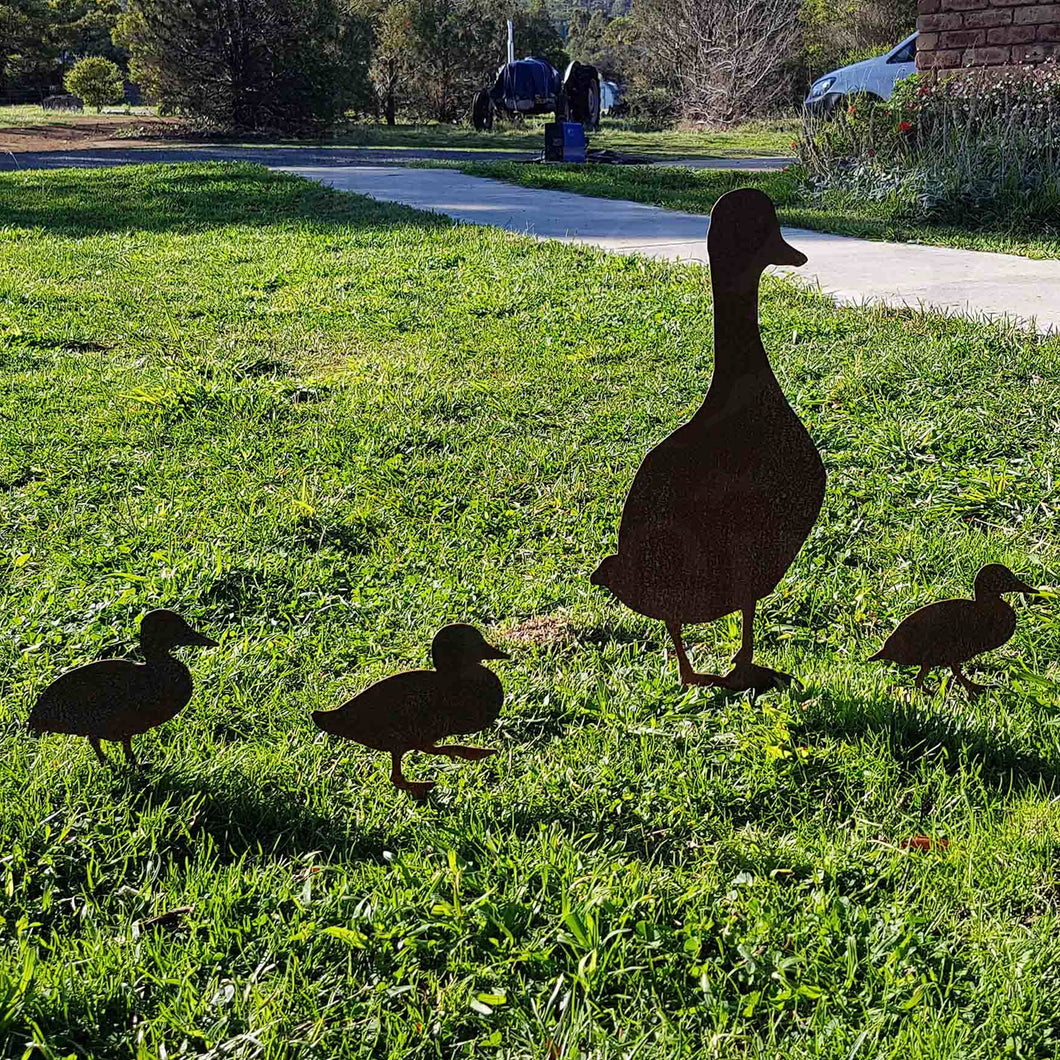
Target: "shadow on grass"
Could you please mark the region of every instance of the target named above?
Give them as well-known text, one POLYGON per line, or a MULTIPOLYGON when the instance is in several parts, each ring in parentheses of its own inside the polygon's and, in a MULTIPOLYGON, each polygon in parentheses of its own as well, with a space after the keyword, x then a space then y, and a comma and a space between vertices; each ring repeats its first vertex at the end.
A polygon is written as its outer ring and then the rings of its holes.
POLYGON ((1002 792, 1016 793, 1029 788, 1056 789, 1060 773, 1057 763, 1044 758, 1031 748, 1008 742, 1002 734, 985 726, 968 723, 936 706, 886 699, 864 700, 824 693, 792 729, 793 736, 829 735, 856 741, 873 732, 881 736, 896 762, 911 766, 924 760, 941 759, 949 772, 972 768, 982 783, 1002 792))
POLYGON ((383 861, 383 850, 389 837, 376 830, 361 831, 354 817, 325 816, 306 807, 297 791, 261 788, 260 782, 236 770, 213 776, 190 776, 177 772, 145 770, 142 774, 127 774, 115 792, 115 798, 126 798, 132 808, 145 813, 162 805, 178 805, 189 813, 182 829, 171 835, 165 851, 171 859, 190 856, 208 840, 219 863, 229 863, 246 854, 274 857, 296 856, 314 851, 335 854, 345 861, 383 861))
POLYGON ((448 227, 453 223, 441 215, 418 212, 402 206, 375 203, 365 197, 340 193, 316 183, 247 163, 195 163, 176 165, 152 165, 115 168, 42 171, 0 175, 0 218, 5 226, 42 229, 51 234, 76 237, 116 231, 189 232, 232 225, 272 226, 301 223, 384 230, 402 225, 428 229, 448 227))

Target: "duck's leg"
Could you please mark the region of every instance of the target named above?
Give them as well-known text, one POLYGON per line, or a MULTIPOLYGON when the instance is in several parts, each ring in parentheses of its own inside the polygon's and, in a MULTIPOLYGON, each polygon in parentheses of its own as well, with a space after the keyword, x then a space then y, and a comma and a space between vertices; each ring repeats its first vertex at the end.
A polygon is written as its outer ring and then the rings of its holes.
POLYGON ((720 675, 704 674, 699 674, 695 672, 688 658, 682 639, 682 623, 667 621, 666 627, 674 645, 679 664, 680 678, 682 685, 717 686, 724 683, 724 679, 720 675))
POLYGON ((131 737, 127 737, 122 740, 122 745, 124 750, 126 761, 135 768, 140 768, 140 763, 137 759, 133 751, 131 741, 131 737))
POLYGON ((918 674, 914 682, 914 686, 921 691, 926 691, 924 682, 930 670, 930 666, 926 664, 922 665, 918 674))
POLYGON ((435 744, 416 748, 424 753, 436 755, 443 755, 453 758, 459 758, 471 761, 480 760, 497 754, 498 750, 492 749, 454 745, 439 746, 435 744))
POLYGON ((435 786, 434 782, 413 782, 406 779, 403 774, 401 767, 401 762, 405 751, 392 751, 392 764, 391 779, 395 787, 409 792, 414 798, 423 799, 435 786))
POLYGON ((100 742, 100 738, 91 736, 88 738, 93 749, 100 763, 107 766, 107 760, 103 753, 100 742))
POLYGON ((972 681, 963 674, 960 665, 952 664, 951 669, 955 677, 971 696, 975 696, 987 690, 991 686, 976 683, 972 681))
POLYGON ((753 663, 754 640, 754 626, 757 601, 753 601, 742 609, 742 647, 733 659, 733 670, 725 677, 723 682, 726 687, 736 691, 751 691, 758 693, 780 687, 786 687, 794 681, 793 675, 759 666, 753 663))

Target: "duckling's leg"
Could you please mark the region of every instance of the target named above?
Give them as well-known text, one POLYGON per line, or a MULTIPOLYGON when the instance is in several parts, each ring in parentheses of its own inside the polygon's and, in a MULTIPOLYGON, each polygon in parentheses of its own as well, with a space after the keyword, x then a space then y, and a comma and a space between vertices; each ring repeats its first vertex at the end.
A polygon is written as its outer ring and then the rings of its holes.
POLYGON ((679 664, 680 678, 682 685, 717 686, 725 683, 721 675, 699 674, 695 672, 688 658, 682 639, 682 623, 667 621, 666 626, 675 648, 679 664))
POLYGON ((127 737, 122 740, 122 744, 127 762, 135 768, 140 768, 140 763, 137 759, 133 751, 131 741, 131 737, 127 737))
POLYGON ((975 696, 987 690, 991 686, 976 683, 972 681, 964 675, 959 665, 955 664, 950 667, 954 676, 962 685, 971 696, 975 696))
POLYGON ((742 608, 742 647, 733 659, 734 668, 724 679, 725 686, 736 691, 750 691, 757 693, 790 685, 794 680, 792 675, 753 664, 754 638, 754 626, 757 600, 742 608))
POLYGON ((426 754, 441 755, 473 761, 479 760, 498 754, 497 750, 492 749, 454 745, 440 746, 433 745, 416 748, 426 754))
POLYGON ((405 751, 392 751, 392 766, 391 779, 396 788, 408 791, 414 798, 423 799, 435 786, 434 782, 411 782, 404 777, 401 767, 401 762, 405 751))
POLYGON ((104 765, 108 765, 106 757, 103 754, 99 738, 90 736, 89 739, 91 745, 100 763, 104 765))

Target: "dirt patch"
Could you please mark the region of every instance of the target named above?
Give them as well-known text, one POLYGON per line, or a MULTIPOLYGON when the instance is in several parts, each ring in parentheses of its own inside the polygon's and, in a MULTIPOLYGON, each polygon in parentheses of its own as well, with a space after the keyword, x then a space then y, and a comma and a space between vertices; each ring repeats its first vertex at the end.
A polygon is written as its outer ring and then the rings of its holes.
POLYGON ((538 646, 552 646, 570 642, 574 637, 573 627, 561 616, 535 616, 503 632, 503 637, 508 642, 538 646))
POLYGON ((189 134, 186 126, 177 118, 153 118, 146 122, 142 116, 106 115, 98 118, 74 118, 61 122, 46 122, 18 127, 0 127, 0 151, 15 153, 57 150, 90 150, 105 147, 147 147, 166 142, 184 142, 189 134))

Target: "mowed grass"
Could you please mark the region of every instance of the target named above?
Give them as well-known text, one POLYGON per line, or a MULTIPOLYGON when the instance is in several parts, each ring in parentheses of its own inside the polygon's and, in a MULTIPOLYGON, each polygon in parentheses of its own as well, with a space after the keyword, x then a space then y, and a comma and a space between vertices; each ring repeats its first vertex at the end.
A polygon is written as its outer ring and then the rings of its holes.
MULTIPOLYGON (((967 591, 981 563, 1001 560, 1035 585, 1057 586, 1060 341, 909 312, 844 308, 774 280, 763 288, 762 329, 779 379, 822 450, 830 480, 820 521, 781 587, 760 609, 759 661, 798 673, 804 688, 757 701, 680 688, 663 632, 588 584, 590 571, 614 547, 621 502, 642 454, 695 410, 711 376, 711 308, 707 272, 547 244, 348 196, 251 166, 198 166, 5 174, 0 179, 0 1053, 44 1057, 737 1057, 1050 1058, 1060 1050, 1059 624, 1056 600, 1021 604, 1015 638, 972 670, 996 687, 973 704, 960 692, 910 699, 911 676, 862 661, 913 606, 967 591), (514 657, 496 665, 508 695, 499 723, 480 740, 501 754, 477 764, 410 758, 409 775, 440 782, 424 805, 391 788, 386 756, 321 736, 309 719, 392 671, 424 665, 434 630, 451 620, 473 621, 514 657), (41 688, 63 668, 132 650, 139 615, 172 606, 222 645, 185 651, 197 688, 185 713, 137 742, 150 769, 99 768, 86 740, 29 736, 22 724, 41 688), (919 833, 949 841, 930 853, 901 847, 919 833)), ((701 668, 724 666, 740 642, 736 618, 689 630, 701 668)))
MULTIPOLYGON (((36 104, 16 104, 0 106, 0 129, 14 129, 44 125, 67 125, 73 127, 91 125, 101 120, 94 107, 87 107, 81 112, 76 112, 46 109, 36 104)), ((104 107, 101 115, 109 120, 128 116, 129 120, 155 116, 155 108, 143 106, 130 107, 124 105, 117 107, 104 107)))
POLYGON ((833 192, 816 195, 809 191, 799 167, 775 171, 692 170, 672 166, 538 165, 507 162, 461 162, 458 167, 467 174, 508 181, 527 187, 566 191, 591 196, 632 201, 695 213, 709 213, 718 196, 736 187, 758 187, 773 198, 783 224, 876 240, 907 242, 1000 252, 1041 259, 1060 258, 1060 222, 1013 215, 1006 221, 970 210, 962 225, 910 219, 906 208, 889 199, 871 200, 861 195, 833 192))
MULTIPOLYGON (((599 130, 588 135, 589 148, 663 159, 718 157, 770 157, 791 155, 791 143, 801 127, 801 121, 795 117, 758 120, 727 128, 697 127, 649 130, 630 120, 603 117, 599 130)), ((377 123, 352 123, 335 133, 333 139, 340 144, 381 147, 478 149, 542 152, 544 148, 544 126, 553 116, 536 116, 517 124, 498 121, 490 132, 479 132, 469 125, 399 124, 392 127, 377 123)))

